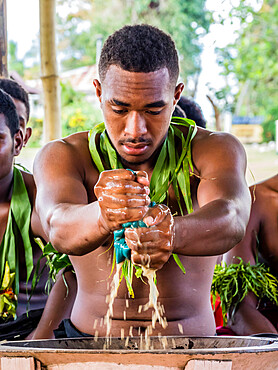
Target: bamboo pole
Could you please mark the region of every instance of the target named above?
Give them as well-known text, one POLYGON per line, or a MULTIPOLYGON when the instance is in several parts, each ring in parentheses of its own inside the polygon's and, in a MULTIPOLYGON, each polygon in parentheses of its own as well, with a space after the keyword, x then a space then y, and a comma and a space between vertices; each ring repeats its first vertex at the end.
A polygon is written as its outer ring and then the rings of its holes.
POLYGON ((0 76, 7 77, 8 77, 7 56, 7 24, 6 19, 7 21, 6 4, 6 0, 0 0, 0 76))
POLYGON ((45 116, 44 120, 43 137, 44 143, 61 137, 61 114, 60 93, 60 89, 58 71, 56 56, 55 30, 56 8, 56 0, 40 0, 40 43, 41 65, 41 78, 43 87, 44 99, 44 110, 45 116))

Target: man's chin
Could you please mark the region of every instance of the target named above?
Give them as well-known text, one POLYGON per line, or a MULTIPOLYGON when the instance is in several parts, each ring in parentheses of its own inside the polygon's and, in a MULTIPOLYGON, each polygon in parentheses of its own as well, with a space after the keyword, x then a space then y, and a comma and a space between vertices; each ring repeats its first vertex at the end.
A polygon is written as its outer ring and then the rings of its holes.
POLYGON ((147 161, 148 163, 149 158, 145 158, 145 159, 139 157, 129 158, 127 159, 123 157, 120 157, 121 161, 121 162, 125 167, 141 165, 146 163, 147 161))

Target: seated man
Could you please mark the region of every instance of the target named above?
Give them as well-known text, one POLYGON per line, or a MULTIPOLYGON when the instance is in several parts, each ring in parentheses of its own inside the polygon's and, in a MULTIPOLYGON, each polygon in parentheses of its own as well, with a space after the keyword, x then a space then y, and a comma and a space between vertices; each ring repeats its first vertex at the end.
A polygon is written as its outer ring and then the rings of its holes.
MULTIPOLYGON (((70 317, 73 304, 76 297, 76 278, 74 273, 69 269, 66 271, 58 274, 57 281, 52 289, 43 314, 38 326, 33 334, 32 339, 54 339, 54 331, 58 326, 62 319, 66 319, 70 317), (60 307, 58 316, 57 314, 56 306, 60 307)), ((203 114, 200 108, 193 100, 181 97, 174 110, 172 116, 192 119, 196 122, 197 126, 205 127, 206 123, 204 119, 203 114), (186 106, 187 115, 180 107, 179 103, 182 101, 186 106)), ((58 330, 55 335, 59 335, 58 330)))
MULTIPOLYGON (((183 119, 178 119, 179 125, 170 125, 172 113, 183 89, 183 83, 177 84, 179 72, 177 51, 171 38, 160 30, 148 25, 125 26, 108 38, 102 50, 99 66, 100 81, 93 80, 105 121, 91 130, 88 143, 88 133, 82 132, 48 144, 38 153, 34 166, 34 174, 37 187, 37 206, 41 221, 50 241, 57 250, 70 256, 76 275, 78 288, 70 319, 67 323, 68 335, 106 335, 103 319, 107 311, 106 295, 110 292, 107 286, 113 259, 113 248, 109 248, 113 231, 123 228, 122 224, 143 219, 147 227, 125 228, 125 239, 131 250, 131 260, 136 265, 142 265, 156 272, 159 301, 164 307, 168 325, 164 330, 158 323, 151 334, 176 335, 215 335, 215 325, 210 300, 210 287, 217 256, 229 250, 242 239, 248 221, 250 209, 250 195, 245 180, 246 158, 244 150, 236 138, 226 133, 214 133, 195 127, 183 119), (173 253, 179 257, 186 270, 186 276, 171 257, 173 253), (157 204, 150 208, 150 199, 162 204, 157 204), (180 157, 182 165, 177 164, 180 157), (189 178, 189 171, 194 175, 189 178)), ((121 283, 113 307, 111 335, 116 336, 142 333, 152 322, 152 308, 138 314, 138 308, 148 301, 149 289, 141 280, 133 277, 134 298, 129 300, 126 287, 121 283)))
MULTIPOLYGON (((38 216, 34 210, 32 213, 32 205, 34 204, 35 192, 35 185, 32 175, 13 166, 13 161, 15 156, 19 155, 24 142, 28 141, 28 133, 23 138, 23 133, 26 132, 26 125, 22 125, 20 130, 19 119, 15 105, 10 96, 1 90, 1 102, 0 106, 1 128, 1 150, 0 154, 1 158, 0 191, 0 238, 1 242, 0 257, 0 280, 3 288, 5 282, 4 275, 9 276, 7 268, 14 274, 14 280, 11 286, 13 293, 17 295, 17 300, 12 300, 15 305, 13 309, 9 310, 7 304, 1 309, 0 318, 1 324, 0 339, 13 339, 13 330, 15 330, 14 335, 17 339, 22 338, 29 334, 39 319, 39 313, 33 310, 44 308, 47 296, 43 294, 42 287, 35 289, 33 297, 30 302, 29 309, 31 309, 29 317, 29 324, 24 326, 21 319, 18 325, 13 319, 15 318, 14 313, 18 316, 26 312, 31 282, 33 266, 41 252, 38 246, 32 240, 30 234, 44 236, 38 216), (29 279, 29 283, 26 291, 26 283, 29 279), (30 229, 31 224, 32 232, 30 229)), ((25 105, 18 101, 19 106, 21 106, 21 115, 27 119, 25 105)), ((0 295, 4 303, 4 288, 0 295)), ((0 83, 4 80, 0 79, 0 83)))
MULTIPOLYGON (((251 265, 255 265, 256 261, 263 262, 266 266, 270 267, 270 271, 274 276, 278 277, 278 174, 269 179, 250 187, 251 196, 253 200, 250 218, 244 239, 236 246, 224 255, 224 260, 229 264, 240 262, 236 257, 240 257, 246 263, 250 261, 251 265)), ((259 333, 273 333, 278 334, 278 306, 265 299, 259 302, 257 297, 250 291, 243 301, 239 304, 234 316, 233 320, 228 319, 228 326, 238 335, 249 335, 259 333)))

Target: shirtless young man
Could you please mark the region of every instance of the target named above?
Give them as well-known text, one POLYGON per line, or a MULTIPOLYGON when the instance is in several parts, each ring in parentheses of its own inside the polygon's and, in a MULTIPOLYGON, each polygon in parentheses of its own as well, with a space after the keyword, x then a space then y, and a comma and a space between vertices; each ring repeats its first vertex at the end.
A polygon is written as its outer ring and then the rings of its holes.
MULTIPOLYGON (((249 188, 253 200, 250 218, 244 239, 236 246, 224 255, 224 260, 229 264, 239 262, 235 257, 241 257, 245 263, 250 261, 251 265, 255 265, 257 260, 264 263, 269 266, 274 276, 278 277, 278 174, 249 188)), ((271 303, 261 302, 258 308, 258 300, 253 293, 249 293, 243 301, 239 305, 234 317, 234 322, 229 321, 228 326, 238 335, 249 335, 259 333, 273 333, 278 334, 278 307, 271 303)))
MULTIPOLYGON (((31 234, 38 235, 45 238, 38 216, 34 210, 32 213, 32 205, 34 204, 35 192, 35 185, 32 175, 24 171, 20 171, 13 166, 14 157, 19 155, 23 145, 27 143, 31 131, 25 128, 28 120, 27 108, 29 106, 27 93, 14 81, 7 79, 0 79, 0 86, 15 93, 18 98, 13 98, 2 90, 0 96, 1 100, 0 115, 1 120, 0 125, 0 235, 1 246, 0 251, 1 260, 0 265, 1 269, 0 274, 1 278, 7 260, 13 273, 17 263, 19 272, 18 281, 18 288, 17 295, 18 301, 16 313, 18 317, 22 314, 26 312, 28 297, 26 293, 27 266, 26 261, 26 252, 29 257, 29 272, 31 271, 33 263, 36 263, 36 259, 41 252, 36 244, 31 242, 31 234), (26 224, 28 217, 32 230, 28 234, 29 228, 26 224), (15 255, 15 262, 12 262, 11 256, 15 255), (23 97, 26 93, 27 103, 23 97), (17 185, 15 186, 15 175, 17 185), (21 230, 26 230, 26 234, 21 230), (15 248, 13 252, 11 248, 15 248), (35 262, 31 260, 32 257, 35 262)), ((35 289, 33 297, 30 302, 29 309, 33 309, 44 308, 47 296, 43 293, 43 286, 35 289)), ((5 335, 8 334, 11 340, 12 331, 21 327, 15 328, 16 322, 1 324, 0 334, 1 333, 0 339, 6 339, 5 335)), ((30 324, 33 319, 30 313, 30 324)), ((38 322, 39 317, 34 320, 38 322)))
MULTIPOLYGON (((147 25, 125 27, 108 38, 102 50, 99 67, 100 81, 94 79, 94 84, 104 116, 106 131, 125 169, 105 171, 100 174, 93 163, 88 146, 88 132, 82 132, 48 144, 39 152, 34 165, 34 174, 38 192, 36 202, 45 232, 57 250, 69 254, 76 273, 78 289, 71 316, 71 323, 81 332, 94 335, 96 329, 99 336, 105 336, 107 328, 99 323, 107 311, 106 295, 108 294, 107 283, 111 268, 112 249, 108 250, 111 243, 111 233, 125 222, 143 219, 152 227, 127 230, 126 239, 132 250, 132 261, 137 264, 143 261, 146 254, 150 255, 150 267, 156 269, 160 303, 164 305, 168 324, 164 331, 158 324, 152 334, 179 335, 178 323, 182 326, 185 335, 215 335, 214 319, 210 301, 210 288, 217 255, 226 252, 243 238, 250 211, 250 195, 245 180, 246 156, 241 144, 232 136, 222 133, 213 133, 200 128, 192 143, 192 156, 195 176, 191 176, 191 191, 194 211, 191 215, 172 217, 179 208, 171 186, 169 192, 169 207, 158 205, 149 210, 149 181, 162 144, 166 138, 172 113, 183 89, 183 83, 176 84, 179 72, 177 54, 173 41, 161 31, 147 25), (185 276, 171 257, 172 252, 178 254, 187 271, 185 276), (136 176, 125 168, 139 171, 136 176), (99 324, 94 327, 96 318, 99 324)), ((152 309, 138 314, 138 306, 148 302, 149 288, 138 279, 133 278, 135 298, 129 300, 129 308, 126 309, 127 289, 124 283, 120 285, 114 304, 113 322, 111 332, 112 336, 120 336, 122 327, 127 336, 131 325, 135 336, 151 323, 152 309), (126 310, 126 321, 123 316, 126 310)), ((185 138, 188 132, 186 127, 180 127, 185 138)))

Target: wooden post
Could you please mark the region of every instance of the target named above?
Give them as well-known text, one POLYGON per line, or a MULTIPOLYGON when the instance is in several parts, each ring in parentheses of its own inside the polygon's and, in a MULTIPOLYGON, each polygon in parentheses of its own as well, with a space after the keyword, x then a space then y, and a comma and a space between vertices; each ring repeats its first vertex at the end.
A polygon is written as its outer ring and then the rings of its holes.
POLYGON ((7 58, 7 25, 6 18, 7 20, 6 7, 6 0, 0 0, 0 76, 7 77, 8 77, 7 58))
POLYGON ((41 65, 41 75, 44 97, 44 114, 45 112, 43 135, 45 144, 47 142, 61 137, 61 115, 60 92, 60 88, 57 63, 56 58, 55 28, 56 12, 56 0, 40 0, 40 43, 41 65))

